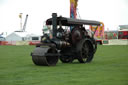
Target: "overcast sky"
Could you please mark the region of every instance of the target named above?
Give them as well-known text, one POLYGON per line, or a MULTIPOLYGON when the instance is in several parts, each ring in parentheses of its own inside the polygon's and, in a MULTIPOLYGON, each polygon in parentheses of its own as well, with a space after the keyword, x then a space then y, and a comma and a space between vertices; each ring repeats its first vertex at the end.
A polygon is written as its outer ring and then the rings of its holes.
MULTIPOLYGON (((28 21, 26 27, 26 31, 37 34, 37 33, 41 34, 42 33, 41 31, 43 27, 43 23, 47 18, 51 17, 51 15, 54 11, 54 13, 58 13, 58 15, 61 15, 65 17, 69 17, 70 4, 70 0, 0 0, 0 33, 3 32, 7 32, 8 34, 14 31, 19 30, 20 30, 20 22, 19 13, 23 13, 23 24, 25 19, 26 14, 28 14, 28 21)), ((128 25, 128 0, 79 0, 78 3, 78 7, 77 7, 81 18, 84 19, 91 20, 95 20, 103 22, 105 25, 105 29, 106 31, 108 27, 110 31, 111 30, 117 30, 118 25, 128 25)))

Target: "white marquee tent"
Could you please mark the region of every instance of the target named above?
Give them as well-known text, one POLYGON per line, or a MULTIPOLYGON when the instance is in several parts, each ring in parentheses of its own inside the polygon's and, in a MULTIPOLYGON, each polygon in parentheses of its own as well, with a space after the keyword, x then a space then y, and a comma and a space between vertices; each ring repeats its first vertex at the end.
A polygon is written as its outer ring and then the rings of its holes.
POLYGON ((14 32, 10 34, 6 37, 6 41, 40 41, 40 35, 31 34, 26 32, 14 32))

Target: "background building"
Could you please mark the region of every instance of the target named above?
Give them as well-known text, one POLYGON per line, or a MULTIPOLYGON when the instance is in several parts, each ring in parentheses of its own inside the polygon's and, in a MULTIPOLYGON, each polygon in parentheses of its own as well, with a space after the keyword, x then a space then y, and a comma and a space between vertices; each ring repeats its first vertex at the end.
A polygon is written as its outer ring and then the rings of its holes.
POLYGON ((128 39, 128 25, 119 25, 118 38, 121 39, 128 39))
POLYGON ((40 35, 31 34, 26 32, 14 32, 10 34, 6 37, 6 41, 40 41, 40 35))

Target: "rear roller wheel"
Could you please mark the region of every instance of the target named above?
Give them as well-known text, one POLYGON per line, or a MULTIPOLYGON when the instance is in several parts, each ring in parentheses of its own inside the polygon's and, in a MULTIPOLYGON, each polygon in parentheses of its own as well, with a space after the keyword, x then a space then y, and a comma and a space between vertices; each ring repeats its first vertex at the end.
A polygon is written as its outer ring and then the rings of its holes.
POLYGON ((32 58, 32 62, 33 61, 35 65, 48 66, 52 66, 56 65, 57 61, 58 63, 58 58, 57 53, 58 53, 56 49, 55 48, 43 47, 39 47, 35 48, 35 49, 31 54, 32 58))

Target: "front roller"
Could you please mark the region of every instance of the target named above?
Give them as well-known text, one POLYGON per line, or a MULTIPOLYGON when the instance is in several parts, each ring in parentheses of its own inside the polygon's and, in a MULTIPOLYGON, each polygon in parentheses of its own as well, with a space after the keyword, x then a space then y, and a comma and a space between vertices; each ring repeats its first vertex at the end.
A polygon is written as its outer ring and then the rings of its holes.
POLYGON ((46 66, 55 66, 58 61, 58 54, 57 56, 58 53, 56 49, 55 48, 45 47, 36 47, 32 53, 31 52, 32 59, 35 65, 46 66))

